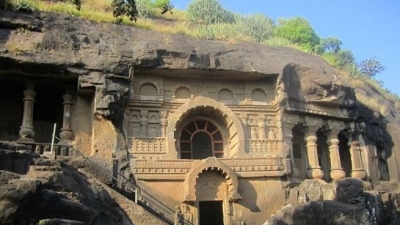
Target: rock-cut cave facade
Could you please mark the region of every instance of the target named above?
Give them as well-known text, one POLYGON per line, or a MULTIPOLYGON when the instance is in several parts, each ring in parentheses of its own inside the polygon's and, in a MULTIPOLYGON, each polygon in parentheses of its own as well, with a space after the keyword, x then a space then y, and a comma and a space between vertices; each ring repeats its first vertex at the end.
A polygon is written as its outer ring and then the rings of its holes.
MULTIPOLYGON (((291 86, 278 74, 243 73, 224 71, 188 70, 181 71, 147 70, 138 69, 126 80, 130 98, 124 106, 124 115, 119 129, 124 131, 129 157, 129 168, 141 191, 139 197, 157 199, 157 204, 149 205, 176 224, 261 224, 287 203, 300 204, 301 200, 297 186, 306 179, 313 179, 324 185, 331 185, 334 181, 347 177, 370 181, 377 180, 390 180, 388 163, 379 157, 382 147, 378 137, 376 142, 367 144, 364 139, 365 125, 376 131, 375 136, 379 137, 380 128, 378 123, 363 124, 353 120, 348 110, 339 104, 307 103, 290 99, 291 86)), ((43 153, 49 150, 53 125, 57 124, 57 134, 62 139, 56 141, 56 151, 61 155, 74 155, 69 149, 70 145, 89 156, 96 156, 111 164, 115 161, 114 152, 120 143, 114 123, 97 114, 96 110, 110 107, 103 102, 99 89, 108 90, 113 88, 112 83, 106 87, 86 88, 82 78, 37 78, 28 80, 21 77, 17 79, 2 78, 0 101, 4 107, 0 109, 1 140, 18 142, 29 145, 32 151, 43 153)))

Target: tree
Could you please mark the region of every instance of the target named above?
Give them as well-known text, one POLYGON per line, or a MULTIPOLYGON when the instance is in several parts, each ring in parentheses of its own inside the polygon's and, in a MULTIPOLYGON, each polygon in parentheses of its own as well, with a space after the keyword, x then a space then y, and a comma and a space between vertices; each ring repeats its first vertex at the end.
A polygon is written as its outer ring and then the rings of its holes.
POLYGON ((207 24, 227 23, 231 23, 235 21, 235 14, 223 8, 220 4, 218 0, 195 0, 190 3, 187 9, 187 15, 190 22, 195 23, 209 25, 207 24))
POLYGON ((352 52, 350 50, 342 49, 344 50, 340 50, 336 53, 332 52, 326 52, 321 56, 332 65, 338 68, 340 68, 342 69, 349 65, 350 65, 354 64, 355 60, 355 59, 352 52))
POLYGON ((235 24, 239 32, 245 35, 250 37, 255 41, 260 43, 264 41, 272 36, 274 31, 275 25, 273 20, 267 17, 262 14, 252 14, 254 15, 244 16, 238 15, 236 18, 236 24, 235 24))
POLYGON ((370 59, 366 59, 362 61, 358 65, 360 73, 367 76, 370 78, 373 77, 377 74, 385 70, 386 69, 376 57, 371 57, 370 59))
POLYGON ((299 45, 304 48, 310 49, 315 51, 317 46, 320 44, 320 39, 306 19, 298 17, 290 19, 279 19, 279 26, 275 30, 275 35, 279 37, 285 38, 299 45))
POLYGON ((117 23, 121 23, 123 19, 124 16, 127 16, 131 21, 135 21, 137 20, 138 12, 136 6, 135 0, 112 0, 112 4, 111 5, 113 9, 113 16, 117 19, 117 23))
POLYGON ((325 39, 322 39, 322 44, 325 50, 330 52, 337 53, 341 50, 342 41, 337 38, 333 37, 329 37, 325 39))
POLYGON ((173 14, 172 10, 174 7, 174 5, 169 1, 171 0, 155 0, 154 4, 153 2, 154 7, 162 9, 161 10, 161 14, 164 14, 169 11, 172 15, 173 14))

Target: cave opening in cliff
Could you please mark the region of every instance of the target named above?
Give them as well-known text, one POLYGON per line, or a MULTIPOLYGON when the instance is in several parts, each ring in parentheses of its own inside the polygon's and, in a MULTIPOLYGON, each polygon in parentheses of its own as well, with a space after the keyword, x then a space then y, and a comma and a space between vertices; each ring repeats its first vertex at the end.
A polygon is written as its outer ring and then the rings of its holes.
POLYGON ((327 137, 322 129, 317 130, 317 148, 319 165, 320 165, 322 170, 324 174, 323 179, 328 183, 331 179, 330 175, 331 167, 330 159, 329 148, 327 141, 327 137))
POLYGON ((304 140, 304 134, 302 131, 302 127, 301 127, 297 125, 292 129, 292 136, 293 134, 292 143, 294 162, 296 166, 299 171, 299 179, 306 179, 307 177, 307 157, 306 144, 304 140))
POLYGON ((351 161, 351 157, 350 153, 349 144, 348 146, 349 141, 348 139, 343 132, 340 132, 338 136, 339 142, 339 152, 341 164, 342 167, 346 177, 351 177, 352 166, 351 161))
POLYGON ((57 137, 63 121, 63 101, 62 96, 65 92, 63 87, 61 84, 53 82, 40 82, 35 85, 36 97, 33 112, 33 126, 35 130, 35 134, 34 138, 35 142, 40 143, 50 143, 52 136, 54 124, 57 123, 57 128, 56 135, 57 137))
POLYGON ((0 106, 0 140, 9 141, 14 141, 18 140, 19 136, 19 129, 22 124, 23 106, 23 91, 25 90, 25 86, 24 82, 15 81, 9 80, 0 80, 0 106))

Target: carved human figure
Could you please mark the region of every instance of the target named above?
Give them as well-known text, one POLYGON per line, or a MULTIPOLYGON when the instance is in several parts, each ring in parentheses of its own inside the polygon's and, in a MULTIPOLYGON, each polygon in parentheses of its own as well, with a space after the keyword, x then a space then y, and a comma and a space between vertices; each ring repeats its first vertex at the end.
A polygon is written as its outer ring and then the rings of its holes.
POLYGON ((236 214, 231 222, 231 225, 244 225, 244 221, 243 218, 242 213, 240 210, 237 214, 237 216, 236 214))
POLYGON ((283 105, 287 102, 285 101, 288 97, 288 96, 284 89, 284 83, 281 81, 280 81, 277 86, 276 91, 276 100, 277 102, 281 102, 281 105, 283 105))
POLYGON ((174 219, 174 225, 179 225, 183 224, 182 221, 182 212, 179 206, 177 206, 176 209, 174 219))
POLYGON ((255 127, 251 127, 251 139, 256 140, 254 139, 258 139, 257 130, 257 128, 255 127))
POLYGON ((183 204, 181 208, 182 214, 182 223, 180 224, 185 225, 192 225, 193 223, 193 216, 191 212, 190 213, 190 208, 185 203, 184 206, 183 204))
POLYGON ((258 121, 258 137, 260 140, 264 140, 266 136, 265 135, 265 118, 264 116, 260 116, 260 117, 258 121))
POLYGON ((270 128, 268 134, 268 138, 269 140, 273 140, 276 139, 275 135, 272 128, 270 128))

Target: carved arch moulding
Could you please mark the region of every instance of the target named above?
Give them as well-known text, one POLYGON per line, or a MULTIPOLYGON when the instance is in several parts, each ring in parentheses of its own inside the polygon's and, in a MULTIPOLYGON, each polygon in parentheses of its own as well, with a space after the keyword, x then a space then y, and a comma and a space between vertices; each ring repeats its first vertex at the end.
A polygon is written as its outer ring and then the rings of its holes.
POLYGON ((185 179, 184 186, 183 202, 191 202, 196 201, 196 183, 198 178, 200 174, 209 169, 218 171, 225 179, 225 181, 228 187, 228 191, 227 195, 230 201, 236 201, 242 199, 238 191, 238 186, 239 184, 237 176, 233 170, 228 166, 224 164, 214 157, 210 157, 200 161, 200 163, 196 166, 187 174, 185 179))
POLYGON ((231 109, 225 105, 213 99, 201 96, 200 96, 180 106, 174 113, 169 116, 169 122, 167 127, 168 155, 167 157, 170 159, 178 159, 178 150, 176 144, 178 138, 176 132, 177 127, 185 118, 190 110, 197 108, 195 107, 204 106, 211 107, 218 111, 223 115, 223 119, 227 125, 227 129, 229 129, 229 154, 224 158, 231 157, 242 157, 246 154, 244 148, 244 132, 243 128, 239 119, 231 109))

